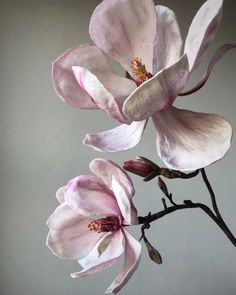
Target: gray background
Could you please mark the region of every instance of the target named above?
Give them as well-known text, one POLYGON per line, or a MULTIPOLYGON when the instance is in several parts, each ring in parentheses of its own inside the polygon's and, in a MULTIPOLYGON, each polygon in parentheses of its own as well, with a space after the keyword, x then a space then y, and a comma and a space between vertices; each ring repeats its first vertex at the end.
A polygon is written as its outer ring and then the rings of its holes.
MULTIPOLYGON (((1 1, 0 14, 1 51, 0 60, 0 69, 1 73, 0 86, 1 104, 0 108, 1 152, 0 181, 1 194, 0 217, 0 295, 47 295, 102 294, 121 268, 121 264, 105 272, 89 278, 74 280, 70 278, 70 273, 80 269, 76 262, 61 260, 52 255, 45 245, 45 241, 48 230, 45 224, 48 217, 57 205, 54 195, 56 190, 70 179, 81 174, 88 174, 88 163, 95 157, 107 157, 121 164, 125 160, 131 159, 138 155, 146 156, 161 164, 155 152, 155 137, 153 127, 150 121, 140 146, 126 153, 112 154, 104 154, 98 153, 82 145, 82 140, 86 132, 96 132, 112 128, 116 123, 102 112, 73 109, 58 99, 52 87, 50 74, 52 61, 65 50, 75 44, 90 42, 88 31, 89 18, 99 1, 90 0, 84 1, 79 0, 37 1, 1 1)), ((218 228, 201 212, 196 209, 175 213, 152 224, 148 237, 163 255, 163 265, 157 266, 149 260, 145 250, 138 270, 120 294, 203 295, 236 295, 236 250, 218 228)), ((190 97, 178 98, 176 105, 194 110, 221 114, 229 119, 235 130, 236 126, 235 73, 235 51, 230 51, 216 67, 207 85, 200 91, 190 97)), ((219 207, 229 226, 236 235, 235 161, 236 149, 236 141, 234 136, 231 149, 223 160, 206 169, 217 194, 219 207)), ((235 40, 235 0, 225 0, 223 19, 219 31, 206 57, 205 62, 193 76, 189 85, 193 85, 204 70, 206 62, 216 49, 223 43, 235 40)), ((140 215, 147 214, 150 209, 154 212, 162 209, 161 195, 155 182, 144 184, 138 177, 132 176, 136 187, 135 203, 140 211, 140 215)), ((174 192, 177 202, 189 198, 209 203, 209 197, 199 177, 191 181, 175 181, 169 182, 170 191, 174 192)), ((184 36, 193 16, 203 2, 199 0, 164 0, 160 3, 175 10, 184 36)), ((141 233, 136 227, 132 231, 138 239, 141 233)))

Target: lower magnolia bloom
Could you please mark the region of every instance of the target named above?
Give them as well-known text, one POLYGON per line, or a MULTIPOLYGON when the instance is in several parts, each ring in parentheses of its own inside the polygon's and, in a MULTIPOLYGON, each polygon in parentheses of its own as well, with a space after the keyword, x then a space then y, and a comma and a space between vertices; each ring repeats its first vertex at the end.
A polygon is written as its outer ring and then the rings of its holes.
POLYGON ((73 179, 65 186, 59 189, 56 196, 60 204, 49 218, 47 223, 50 229, 47 239, 47 245, 54 254, 59 257, 68 259, 77 260, 83 268, 80 272, 72 273, 72 278, 78 278, 97 273, 116 264, 123 253, 125 257, 123 269, 107 290, 106 293, 117 293, 127 282, 138 266, 140 260, 141 246, 124 227, 123 225, 138 224, 137 212, 132 202, 132 198, 134 194, 134 190, 132 182, 126 172, 119 167, 114 162, 103 159, 95 159, 90 164, 90 169, 96 176, 81 175, 73 179))

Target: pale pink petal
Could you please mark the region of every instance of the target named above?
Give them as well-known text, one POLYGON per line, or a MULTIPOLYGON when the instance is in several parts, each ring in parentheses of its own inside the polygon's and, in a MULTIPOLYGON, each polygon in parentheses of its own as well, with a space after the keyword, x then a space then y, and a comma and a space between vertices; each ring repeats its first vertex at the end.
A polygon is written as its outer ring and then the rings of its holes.
POLYGON ((106 152, 115 152, 127 150, 132 148, 136 146, 140 141, 144 130, 146 126, 147 120, 145 120, 138 122, 133 122, 129 125, 123 124, 117 127, 107 131, 102 132, 95 134, 87 134, 83 142, 84 144, 93 148, 94 150, 106 152))
MULTIPOLYGON (((136 86, 134 82, 126 78, 117 75, 109 64, 105 56, 98 47, 89 45, 77 45, 67 51, 53 63, 53 69, 52 73, 54 86, 58 94, 63 100, 72 105, 79 108, 99 108, 89 94, 89 89, 84 89, 83 80, 80 76, 75 77, 72 68, 77 66, 85 69, 91 73, 91 75, 95 75, 99 80, 111 94, 115 99, 120 109, 121 109, 124 100, 133 90, 136 86)), ((101 96, 95 99, 99 102, 101 100, 101 96)), ((103 107, 104 108, 109 107, 109 102, 103 107)), ((90 81, 89 85, 93 82, 95 81, 90 81)))
POLYGON ((56 208, 54 212, 52 213, 47 222, 47 224, 50 229, 57 230, 61 230, 72 227, 73 226, 87 219, 85 216, 81 215, 74 211, 72 209, 66 202, 64 202, 56 208))
MULTIPOLYGON (((92 250, 100 238, 101 239, 104 235, 104 233, 91 232, 88 227, 91 220, 87 219, 83 219, 78 215, 77 223, 75 217, 73 216, 72 220, 66 220, 63 215, 62 217, 58 216, 57 228, 61 222, 61 230, 50 229, 47 239, 46 243, 49 248, 53 254, 61 258, 65 258, 73 260, 77 260, 81 259, 89 254, 92 250)), ((56 221, 55 222, 56 216, 54 216, 53 226, 55 227, 56 221)), ((52 223, 52 219, 50 222, 52 223)))
POLYGON ((174 64, 167 68, 159 72, 153 77, 145 82, 134 91, 127 99, 124 104, 123 109, 123 113, 131 120, 135 121, 139 121, 143 120, 147 118, 156 112, 161 110, 171 105, 175 99, 184 87, 189 75, 188 68, 188 60, 186 55, 184 55, 174 64))
POLYGON ((140 261, 141 255, 141 244, 136 240, 133 237, 128 231, 124 230, 125 238, 126 242, 125 247, 125 260, 123 268, 121 272, 112 283, 106 291, 105 293, 116 293, 126 284, 138 267, 140 261))
MULTIPOLYGON (((101 254, 99 252, 99 245, 103 242, 104 238, 97 243, 91 252, 87 256, 80 260, 79 261, 80 265, 84 268, 82 271, 74 273, 71 276, 74 278, 78 278, 86 276, 97 273, 104 270, 109 267, 117 263, 119 257, 123 254, 124 250, 123 244, 124 236, 122 230, 117 230, 119 231, 112 233, 112 238, 110 242, 105 251, 101 254)), ((105 239, 107 236, 106 234, 105 239)))
POLYGON ((222 17, 222 10, 223 0, 207 0, 201 7, 195 16, 190 26, 187 36, 185 44, 184 52, 188 55, 190 71, 196 68, 199 64, 201 60, 209 45, 214 37, 222 17))
POLYGON ((125 188, 118 182, 114 176, 112 176, 112 183, 113 191, 115 196, 121 212, 124 219, 124 224, 129 224, 127 225, 133 224, 137 224, 139 223, 137 213, 137 211, 129 197, 126 192, 125 188))
POLYGON ((113 186, 112 181, 113 177, 118 181, 125 191, 130 200, 133 196, 135 192, 133 184, 131 179, 126 171, 124 170, 114 162, 110 160, 108 160, 101 158, 97 158, 90 162, 89 167, 92 172, 100 178, 101 178, 106 185, 111 190, 113 190, 113 186))
POLYGON ((211 59, 208 65, 207 69, 205 73, 199 82, 191 89, 182 93, 178 95, 180 96, 189 95, 197 91, 203 87, 207 81, 213 69, 215 64, 223 57, 225 53, 232 49, 236 48, 236 42, 233 43, 225 44, 220 47, 215 53, 213 57, 211 59))
POLYGON ((153 73, 156 73, 162 69, 168 67, 176 62, 180 58, 182 45, 182 39, 178 23, 175 15, 173 11, 168 8, 164 6, 158 5, 156 8, 157 18, 157 22, 156 35, 154 45, 153 73))
POLYGON ((156 16, 154 4, 152 0, 104 0, 95 10, 91 18, 89 32, 90 30, 90 35, 95 44, 99 47, 108 55, 117 61, 132 74, 132 71, 130 66, 131 60, 137 57, 141 58, 149 72, 152 72, 153 49, 153 45, 156 29, 156 16))
POLYGON ((104 65, 102 63, 100 71, 100 75, 105 82, 105 84, 94 74, 87 69, 83 67, 78 66, 72 67, 75 76, 82 89, 83 89, 91 96, 93 100, 100 109, 103 110, 110 116, 122 123, 126 123, 127 122, 126 118, 121 111, 124 101, 136 87, 134 82, 126 78, 119 77, 118 75, 112 74, 112 71, 107 69, 103 69, 104 65), (105 71, 107 70, 107 74, 105 71))
MULTIPOLYGON (((135 82, 119 75, 115 72, 109 63, 106 57, 98 47, 94 46, 90 46, 89 49, 90 55, 84 56, 83 62, 79 66, 86 69, 96 76, 98 79, 111 94, 118 99, 122 97, 128 96, 136 87, 135 82)), ((81 87, 84 88, 84 84, 81 80, 79 74, 77 79, 81 87)), ((76 69, 77 65, 74 65, 76 69)))
POLYGON ((72 272, 71 277, 75 279, 84 277, 98 273, 107 269, 117 264, 120 258, 121 257, 117 257, 112 259, 111 259, 91 268, 82 270, 83 271, 73 273, 72 272))
POLYGON ((69 182, 65 197, 67 203, 77 212, 82 215, 89 216, 119 215, 120 215, 120 211, 115 198, 111 191, 105 187, 104 183, 96 176, 78 176, 69 182))
POLYGON ((56 199, 57 199, 59 203, 63 203, 65 201, 64 196, 67 186, 62 186, 64 187, 59 188, 56 193, 56 199))
POLYGON ((182 110, 172 107, 155 114, 153 118, 157 136, 157 150, 160 157, 167 166, 171 169, 185 171, 198 169, 209 165, 222 158, 229 149, 231 144, 232 130, 231 126, 227 120, 222 117, 216 115, 192 112, 187 110, 182 110))
POLYGON ((52 66, 52 74, 53 84, 56 91, 58 95, 61 99, 74 107, 80 108, 91 109, 96 109, 98 108, 89 95, 82 89, 78 83, 75 78, 72 70, 72 66, 84 64, 88 58, 88 56, 93 56, 94 52, 93 47, 89 45, 78 45, 73 47, 68 50, 55 60, 52 66))

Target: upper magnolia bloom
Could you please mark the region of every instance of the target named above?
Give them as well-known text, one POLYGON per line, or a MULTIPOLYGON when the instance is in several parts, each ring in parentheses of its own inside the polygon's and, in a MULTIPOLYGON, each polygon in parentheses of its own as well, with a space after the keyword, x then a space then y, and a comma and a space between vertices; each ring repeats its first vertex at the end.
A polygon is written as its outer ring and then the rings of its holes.
MULTIPOLYGON (((175 99, 182 91, 191 73, 199 64, 214 36, 220 22, 222 13, 223 0, 209 0, 204 3, 195 16, 189 28, 183 51, 182 50, 182 40, 179 28, 174 12, 164 6, 154 6, 153 0, 104 0, 95 10, 91 18, 89 31, 95 46, 87 45, 78 45, 68 50, 53 63, 53 82, 58 95, 66 102, 77 108, 101 109, 122 124, 114 129, 96 134, 88 134, 83 142, 99 151, 113 152, 130 149, 139 143, 149 117, 152 117, 156 131, 157 141, 157 151, 160 157, 169 168, 183 171, 197 169, 208 165, 222 158, 231 146, 232 129, 228 121, 218 115, 198 113, 176 108, 172 106, 175 99), (112 58, 123 66, 132 79, 122 77, 115 73, 108 62, 107 57, 112 58)), ((204 84, 209 76, 214 64, 229 48, 223 46, 213 58, 205 76, 198 87, 204 84)))
POLYGON ((105 293, 117 293, 127 282, 133 273, 137 268, 140 260, 141 246, 123 226, 124 224, 129 225, 138 223, 137 213, 132 201, 134 190, 132 182, 126 172, 119 167, 114 162, 103 159, 95 159, 90 164, 90 170, 97 176, 80 176, 73 179, 65 186, 59 189, 56 196, 60 204, 49 218, 47 223, 50 229, 47 239, 47 245, 54 254, 60 257, 78 261, 84 270, 71 274, 72 278, 78 278, 97 273, 116 264, 124 252, 125 258, 123 269, 105 293))

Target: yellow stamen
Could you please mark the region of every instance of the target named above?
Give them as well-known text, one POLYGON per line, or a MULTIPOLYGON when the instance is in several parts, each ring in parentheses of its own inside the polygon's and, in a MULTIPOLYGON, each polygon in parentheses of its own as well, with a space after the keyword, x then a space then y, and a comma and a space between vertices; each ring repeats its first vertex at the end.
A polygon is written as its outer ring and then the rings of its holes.
POLYGON ((140 58, 136 57, 131 62, 131 66, 134 74, 137 78, 136 84, 137 83, 139 85, 146 81, 152 77, 152 74, 147 71, 145 66, 140 58))

